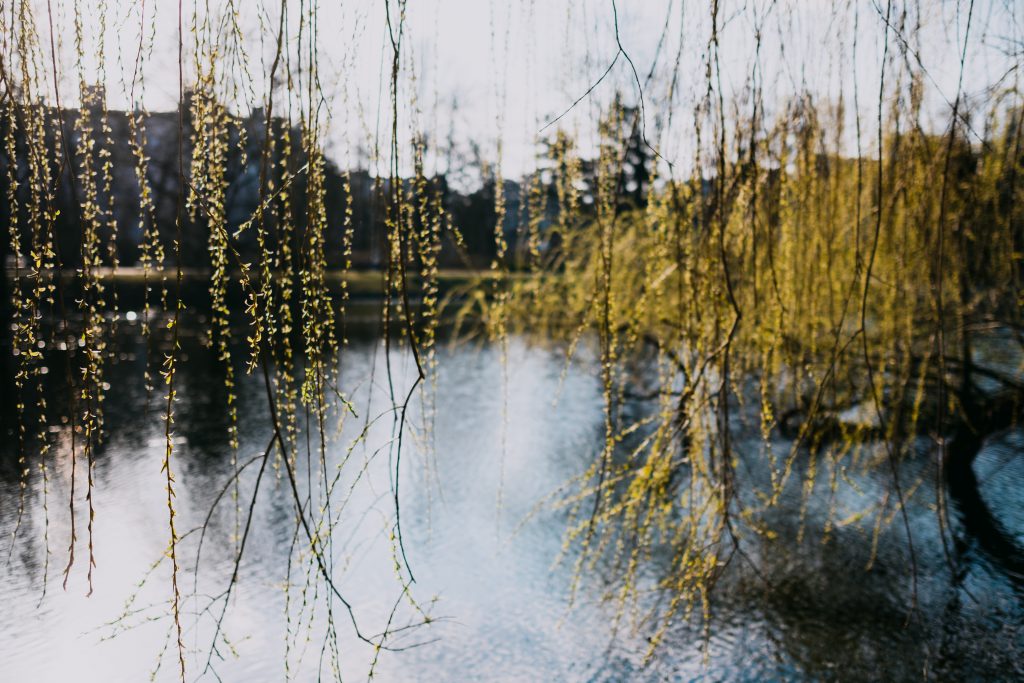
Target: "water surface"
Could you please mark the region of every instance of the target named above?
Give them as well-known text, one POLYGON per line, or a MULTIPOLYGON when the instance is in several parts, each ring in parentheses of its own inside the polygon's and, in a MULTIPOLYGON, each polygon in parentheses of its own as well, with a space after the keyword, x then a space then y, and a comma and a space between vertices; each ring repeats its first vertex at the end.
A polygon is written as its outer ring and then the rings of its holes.
MULTIPOLYGON (((599 566, 588 575, 571 610, 567 605, 574 557, 559 563, 566 513, 542 502, 585 469, 600 448, 603 431, 601 392, 594 361, 585 351, 567 368, 564 350, 541 348, 513 338, 506 360, 495 346, 465 345, 441 351, 433 429, 424 429, 424 404, 414 400, 400 466, 400 500, 404 547, 415 578, 411 596, 436 620, 427 627, 400 632, 390 643, 411 649, 382 655, 373 676, 384 681, 1018 680, 1024 677, 1024 591, 968 539, 956 548, 959 572, 952 575, 937 532, 930 460, 924 456, 905 466, 908 482, 923 478, 909 505, 918 566, 915 591, 903 529, 897 524, 883 532, 870 573, 873 516, 837 528, 825 544, 820 533, 831 504, 823 485, 810 497, 800 544, 799 496, 791 496, 770 518, 779 538, 744 537, 745 561, 733 561, 714 595, 708 638, 698 619, 675 619, 661 648, 645 661, 653 625, 615 619, 617 609, 599 599, 608 579, 599 566)), ((87 597, 84 501, 79 467, 77 563, 64 590, 61 583, 69 539, 70 438, 67 425, 52 424, 51 475, 45 500, 41 478, 32 475, 17 543, 6 561, 9 540, 19 514, 17 479, 8 449, 0 487, 0 530, 5 558, 0 585, 0 681, 176 681, 177 666, 167 613, 170 569, 160 560, 167 546, 167 511, 161 467, 164 445, 159 403, 143 386, 144 344, 128 330, 119 343, 120 362, 108 368, 107 439, 96 459, 94 591, 87 597)), ((293 497, 282 469, 268 469, 258 494, 250 537, 222 628, 231 646, 221 643, 203 680, 243 681, 331 679, 335 657, 345 680, 365 679, 375 653, 354 637, 347 615, 336 601, 337 655, 331 653, 324 588, 299 553, 293 497)), ((394 469, 384 344, 373 335, 354 336, 342 356, 341 383, 358 415, 330 416, 327 472, 341 474, 330 505, 337 519, 331 554, 334 578, 367 635, 381 632, 402 589, 394 568, 392 475, 394 469), (348 446, 363 429, 368 436, 353 449, 348 446)), ((190 337, 181 363, 175 458, 178 525, 182 532, 201 525, 232 473, 221 373, 210 352, 190 337)), ((229 489, 210 520, 195 580, 197 532, 179 544, 190 681, 202 674, 219 605, 202 612, 226 587, 234 565, 236 512, 229 489)), ((986 501, 1024 544, 1022 437, 1014 431, 992 440, 975 465, 986 501)), ((271 435, 261 379, 239 380, 240 463, 262 453, 271 435)), ((880 499, 890 483, 882 469, 853 475, 858 489, 844 488, 834 509, 840 520, 880 499)), ((409 385, 413 369, 409 354, 392 348, 391 365, 396 392, 409 385)), ((669 597, 657 589, 659 558, 643 571, 646 606, 655 607, 669 597)), ((737 444, 755 479, 760 447, 753 435, 737 444)), ((242 521, 255 482, 257 462, 240 477, 242 521)), ((304 490, 323 486, 300 457, 299 478, 304 490)), ((418 619, 414 609, 402 602, 392 624, 400 626, 418 619)))

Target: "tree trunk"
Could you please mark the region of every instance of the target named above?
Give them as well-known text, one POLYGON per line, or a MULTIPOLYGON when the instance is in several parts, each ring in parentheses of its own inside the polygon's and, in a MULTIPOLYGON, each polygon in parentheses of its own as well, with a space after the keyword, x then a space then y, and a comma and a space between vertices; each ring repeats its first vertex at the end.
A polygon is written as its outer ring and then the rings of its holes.
POLYGON ((982 497, 978 481, 973 469, 973 463, 988 436, 1013 426, 1021 412, 1023 396, 1018 392, 1005 392, 984 400, 972 398, 964 404, 965 418, 960 421, 949 444, 944 465, 947 486, 966 533, 978 543, 979 548, 995 562, 1018 588, 1024 590, 1024 550, 993 514, 982 497))

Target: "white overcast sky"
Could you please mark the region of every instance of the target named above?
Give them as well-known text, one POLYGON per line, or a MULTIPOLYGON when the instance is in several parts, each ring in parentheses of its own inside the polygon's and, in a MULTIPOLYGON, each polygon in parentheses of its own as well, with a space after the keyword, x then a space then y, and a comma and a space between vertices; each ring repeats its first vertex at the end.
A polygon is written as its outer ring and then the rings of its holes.
MULTIPOLYGON (((475 141, 484 157, 494 160, 500 138, 506 175, 513 176, 531 168, 536 134, 546 120, 564 110, 598 78, 616 55, 612 0, 409 0, 400 98, 402 131, 417 129, 444 140, 451 131, 462 149, 475 141)), ((727 104, 741 99, 757 62, 769 115, 796 92, 809 91, 823 101, 844 98, 851 112, 855 85, 868 134, 876 112, 887 0, 722 0, 719 19, 722 86, 727 104), (756 59, 755 36, 761 27, 760 60, 756 59)), ((318 63, 327 106, 323 110, 330 156, 343 166, 357 162, 355 149, 387 148, 390 127, 389 94, 390 44, 385 26, 384 0, 320 0, 319 5, 318 63)), ((649 124, 671 112, 673 124, 654 143, 667 159, 692 157, 694 108, 707 91, 705 68, 711 24, 709 0, 618 0, 619 38, 643 79, 651 68, 662 33, 664 38, 652 79, 645 90, 649 124), (670 106, 666 97, 678 54, 676 94, 670 106)), ((86 81, 99 82, 99 47, 105 47, 108 106, 126 108, 141 31, 147 56, 136 94, 152 112, 172 108, 177 98, 177 0, 77 0, 85 26, 86 81), (99 40, 101 14, 106 18, 105 40, 99 40)), ((894 24, 905 5, 922 27, 910 47, 925 71, 926 111, 932 124, 938 127, 956 94, 971 0, 892 1, 894 24)), ((976 0, 973 4, 963 80, 964 93, 972 104, 985 104, 988 90, 1022 58, 1024 3, 1017 0, 976 0)), ((280 3, 276 0, 233 0, 242 26, 252 81, 240 91, 259 106, 265 94, 280 3)), ((584 145, 592 144, 597 113, 617 90, 633 101, 638 93, 626 59, 620 58, 611 73, 560 125, 574 129, 584 145)), ((64 103, 74 103, 77 93, 73 24, 75 0, 51 0, 64 103)), ((34 0, 44 58, 49 59, 47 0, 34 0)), ((299 53, 298 0, 290 0, 289 53, 299 53)), ((229 6, 227 0, 203 0, 197 4, 220 16, 229 6)), ((182 0, 187 26, 197 2, 182 0)), ((901 37, 889 30, 890 52, 896 54, 901 37)), ((1001 84, 1012 87, 1020 75, 1014 71, 1001 84)), ((190 56, 192 36, 186 34, 185 53, 190 56)))

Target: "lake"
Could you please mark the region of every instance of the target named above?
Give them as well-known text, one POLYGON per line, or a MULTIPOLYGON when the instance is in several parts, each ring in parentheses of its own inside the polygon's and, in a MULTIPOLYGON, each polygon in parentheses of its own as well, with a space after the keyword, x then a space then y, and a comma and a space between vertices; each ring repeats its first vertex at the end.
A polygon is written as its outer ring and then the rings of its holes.
MULTIPOLYGON (((712 597, 709 630, 696 618, 677 618, 649 660, 645 659, 653 626, 630 617, 666 603, 657 555, 641 572, 640 604, 619 620, 617 606, 601 599, 609 580, 600 564, 588 571, 571 605, 574 552, 560 559, 568 513, 556 502, 599 453, 603 442, 602 392, 594 352, 585 348, 567 365, 565 352, 513 337, 505 358, 497 345, 470 342, 440 347, 436 387, 425 387, 438 409, 429 428, 430 402, 412 399, 399 471, 402 541, 415 580, 410 594, 432 623, 396 633, 374 667, 374 679, 388 681, 506 681, 1019 680, 1024 677, 1024 585, 987 557, 967 536, 956 548, 959 572, 952 575, 938 535, 932 458, 921 457, 904 464, 906 482, 922 481, 907 505, 918 559, 915 608, 905 535, 898 521, 882 531, 872 571, 868 572, 874 515, 839 526, 824 543, 821 532, 830 505, 824 480, 809 497, 801 542, 800 491, 790 491, 768 519, 779 537, 743 536, 746 561, 732 561, 712 597)), ((95 590, 87 598, 83 466, 79 466, 77 563, 64 590, 61 585, 69 538, 70 435, 67 424, 52 424, 48 489, 33 470, 17 542, 7 555, 20 504, 10 432, 0 480, 0 538, 4 539, 0 587, 0 681, 177 681, 177 660, 168 613, 167 511, 161 462, 165 443, 159 395, 148 395, 144 384, 145 346, 136 325, 124 325, 114 348, 120 362, 107 366, 106 440, 95 457, 95 590)), ((296 525, 294 498, 282 467, 268 466, 260 487, 237 585, 230 597, 221 640, 202 681, 333 680, 335 667, 346 681, 366 679, 375 649, 354 637, 347 612, 337 600, 331 608, 296 525)), ((393 415, 389 408, 385 344, 371 330, 352 335, 340 361, 340 384, 355 412, 329 414, 326 471, 337 478, 328 513, 335 520, 328 557, 337 588, 351 604, 362 633, 382 632, 397 601, 392 627, 420 621, 394 570, 393 415)), ((221 369, 196 332, 184 340, 175 431, 176 501, 180 533, 199 527, 226 486, 206 531, 196 575, 197 531, 185 536, 178 548, 189 681, 201 677, 222 601, 208 606, 227 586, 259 462, 241 473, 237 513, 230 483, 233 470, 221 369)), ((984 495, 999 518, 1024 543, 1024 434, 1012 431, 992 439, 974 464, 984 495)), ((263 453, 271 434, 262 378, 243 376, 238 380, 239 463, 263 453)), ((880 499, 890 483, 884 467, 850 472, 854 485, 841 487, 835 517, 842 520, 880 499)), ((302 446, 297 468, 303 493, 323 491, 318 448, 302 446)), ((390 363, 397 396, 410 384, 415 367, 408 351, 392 347, 390 363)), ((735 442, 749 477, 757 479, 757 428, 735 442)), ((64 402, 53 371, 52 412, 64 402)))

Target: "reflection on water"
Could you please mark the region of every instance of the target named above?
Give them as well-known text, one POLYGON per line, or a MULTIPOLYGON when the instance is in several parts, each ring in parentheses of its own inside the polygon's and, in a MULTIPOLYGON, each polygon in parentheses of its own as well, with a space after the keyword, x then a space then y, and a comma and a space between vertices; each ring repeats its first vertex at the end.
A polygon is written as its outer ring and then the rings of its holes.
MULTIPOLYGON (((405 548, 416 579, 412 595, 435 620, 429 626, 397 634, 391 645, 412 648, 382 656, 374 676, 384 680, 502 680, 1014 680, 1024 676, 1024 595, 968 542, 953 550, 961 557, 961 574, 952 580, 938 535, 928 459, 907 466, 907 480, 924 479, 909 508, 917 552, 916 610, 905 540, 898 524, 882 534, 872 572, 863 571, 871 556, 872 516, 836 528, 826 544, 820 534, 830 507, 824 484, 809 500, 802 544, 798 495, 771 515, 778 539, 744 538, 745 560, 734 560, 714 596, 708 642, 698 621, 678 620, 651 661, 644 663, 651 624, 613 626, 615 608, 597 600, 606 579, 596 570, 571 610, 566 609, 572 562, 555 564, 563 545, 564 512, 538 503, 586 467, 602 440, 601 392, 591 358, 581 357, 566 373, 564 354, 512 340, 505 395, 500 354, 493 347, 463 347, 442 352, 433 431, 424 429, 417 403, 401 468, 402 522, 405 548)), ((122 341, 121 362, 108 370, 107 439, 96 460, 95 591, 85 598, 81 517, 77 566, 64 590, 60 587, 68 540, 69 438, 67 426, 54 425, 49 490, 33 475, 19 538, 0 581, 0 681, 122 681, 177 679, 168 617, 169 568, 160 561, 167 543, 160 407, 144 390, 142 344, 129 335, 122 341), (42 537, 47 516, 50 556, 42 537)), ((316 581, 296 533, 293 499, 282 470, 275 469, 261 487, 238 584, 224 619, 225 639, 211 661, 223 681, 330 679, 335 656, 346 679, 363 678, 375 653, 357 639, 335 603, 339 647, 332 656, 322 583, 316 581)), ((384 347, 376 338, 354 339, 343 355, 341 387, 351 395, 357 416, 348 415, 327 449, 328 472, 347 458, 334 498, 333 572, 339 589, 351 602, 364 634, 381 632, 402 588, 392 569, 391 420, 383 413, 387 404, 384 347), (367 438, 349 453, 351 440, 366 428, 367 438)), ((213 355, 192 340, 180 372, 176 453, 179 530, 200 525, 232 475, 222 383, 213 355)), ((198 578, 192 574, 199 534, 183 539, 186 645, 192 675, 202 672, 218 609, 203 611, 225 588, 233 567, 237 515, 228 487, 204 538, 198 578)), ((1023 530, 1021 436, 1013 432, 991 443, 975 465, 989 503, 1018 535, 1023 530)), ((262 384, 251 377, 239 382, 240 463, 262 453, 270 436, 262 384)), ((888 483, 882 473, 859 476, 835 504, 840 520, 880 499, 888 483)), ((8 452, 0 485, 0 535, 8 540, 18 517, 17 478, 8 452)), ((392 350, 391 366, 399 387, 408 385, 413 369, 409 355, 392 350)), ((255 480, 255 466, 241 476, 242 514, 255 480)), ((300 459, 300 481, 314 491, 324 486, 300 459)), ((416 621, 416 612, 403 602, 392 625, 416 621)), ((759 445, 752 439, 744 446, 754 478, 759 445)), ((658 570, 656 557, 645 578, 655 586, 658 570)), ((666 598, 655 589, 646 596, 653 607, 666 598)))

